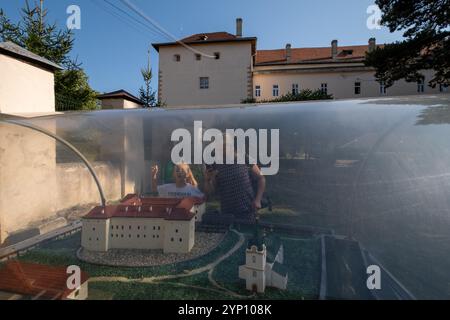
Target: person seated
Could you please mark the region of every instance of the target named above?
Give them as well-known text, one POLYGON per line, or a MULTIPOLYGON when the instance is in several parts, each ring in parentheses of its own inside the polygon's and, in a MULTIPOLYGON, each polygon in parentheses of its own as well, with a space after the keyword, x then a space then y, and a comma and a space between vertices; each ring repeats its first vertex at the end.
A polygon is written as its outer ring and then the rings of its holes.
POLYGON ((159 169, 157 165, 152 167, 152 190, 155 191, 157 190, 159 196, 166 198, 179 198, 194 197, 203 198, 204 194, 198 189, 198 184, 188 164, 183 163, 177 164, 174 168, 173 175, 174 183, 165 184, 157 186, 158 175, 159 169))

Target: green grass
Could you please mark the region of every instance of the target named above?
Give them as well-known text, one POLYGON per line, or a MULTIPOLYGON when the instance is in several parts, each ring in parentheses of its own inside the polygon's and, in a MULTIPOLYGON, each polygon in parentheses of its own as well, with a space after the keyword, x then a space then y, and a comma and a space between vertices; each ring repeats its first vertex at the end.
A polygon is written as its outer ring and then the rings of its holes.
POLYGON ((50 265, 76 265, 80 266, 82 270, 88 273, 90 277, 107 276, 121 276, 133 279, 139 279, 145 277, 182 273, 186 270, 194 269, 212 262, 228 251, 236 244, 239 238, 235 233, 229 233, 222 242, 220 246, 206 255, 193 260, 172 264, 160 266, 132 268, 100 266, 83 262, 77 259, 76 254, 80 244, 80 234, 78 234, 66 239, 52 242, 39 248, 33 250, 20 257, 20 260, 35 263, 50 265))
MULTIPOLYGON (((319 292, 320 280, 320 243, 318 239, 300 240, 292 240, 282 239, 285 249, 285 264, 288 269, 288 287, 286 291, 279 290, 274 288, 267 288, 265 294, 257 296, 258 299, 310 299, 317 298, 319 292)), ((245 264, 245 246, 219 265, 214 271, 213 276, 218 283, 226 288, 242 295, 249 295, 245 288, 245 281, 238 278, 238 266, 245 264)))
POLYGON ((93 283, 89 285, 89 290, 93 292, 88 299, 95 300, 103 300, 107 299, 122 300, 229 300, 230 296, 226 294, 188 287, 181 287, 176 284, 163 283, 153 284, 127 283, 110 282, 112 283, 93 283))

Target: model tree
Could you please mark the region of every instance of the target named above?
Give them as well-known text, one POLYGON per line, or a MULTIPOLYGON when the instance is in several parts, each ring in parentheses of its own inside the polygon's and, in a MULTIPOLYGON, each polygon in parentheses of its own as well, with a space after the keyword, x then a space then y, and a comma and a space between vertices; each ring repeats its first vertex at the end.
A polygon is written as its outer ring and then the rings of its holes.
POLYGON ((14 23, 7 17, 2 9, 0 9, 0 39, 3 41, 10 41, 34 53, 62 66, 66 70, 57 71, 55 75, 55 84, 56 102, 57 110, 92 109, 96 108, 97 103, 96 98, 97 93, 91 89, 88 83, 88 78, 78 62, 70 57, 74 42, 73 32, 68 29, 59 29, 55 23, 52 24, 47 22, 47 17, 48 11, 43 8, 43 0, 40 5, 30 6, 27 0, 22 10, 21 21, 14 23))
POLYGON ((156 100, 156 93, 151 89, 152 72, 150 60, 150 49, 148 52, 148 63, 146 67, 146 68, 141 69, 141 73, 144 81, 144 86, 141 87, 139 91, 140 100, 145 108, 149 108, 158 106, 158 104, 156 100))
POLYGON ((390 86, 396 81, 403 78, 409 81, 418 81, 424 78, 421 71, 429 69, 435 71, 435 76, 428 84, 434 88, 437 84, 450 84, 450 0, 431 1, 427 0, 377 0, 376 3, 383 13, 381 24, 388 27, 391 32, 403 31, 404 40, 378 48, 367 55, 366 64, 376 68, 376 80, 385 82, 386 86, 390 86))

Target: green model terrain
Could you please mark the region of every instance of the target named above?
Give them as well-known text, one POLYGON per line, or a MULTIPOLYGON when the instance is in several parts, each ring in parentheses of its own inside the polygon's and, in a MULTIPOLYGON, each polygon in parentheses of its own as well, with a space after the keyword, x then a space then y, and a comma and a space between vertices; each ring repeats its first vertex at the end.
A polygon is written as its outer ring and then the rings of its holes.
POLYGON ((252 234, 243 229, 240 234, 231 230, 218 247, 204 256, 188 261, 173 264, 150 267, 139 267, 135 268, 102 266, 90 264, 78 260, 76 253, 80 246, 81 240, 81 234, 79 233, 67 238, 46 243, 20 256, 21 261, 50 265, 78 265, 83 271, 88 273, 90 278, 89 287, 89 299, 112 299, 116 300, 133 299, 197 300, 212 299, 314 299, 318 297, 320 282, 320 240, 316 238, 301 239, 290 236, 279 235, 285 248, 285 259, 284 264, 288 270, 288 290, 284 291, 267 287, 265 295, 255 295, 245 289, 245 281, 238 278, 238 266, 245 264, 245 252, 247 245, 247 241, 252 234))

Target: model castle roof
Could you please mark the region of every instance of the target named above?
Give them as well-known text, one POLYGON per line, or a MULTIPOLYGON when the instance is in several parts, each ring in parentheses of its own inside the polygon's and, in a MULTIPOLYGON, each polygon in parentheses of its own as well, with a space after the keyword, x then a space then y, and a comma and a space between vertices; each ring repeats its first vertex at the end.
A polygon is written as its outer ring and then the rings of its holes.
POLYGON ((140 197, 136 195, 127 195, 122 201, 120 205, 112 205, 104 207, 100 206, 94 208, 83 218, 88 219, 108 219, 116 217, 119 218, 158 218, 168 220, 189 221, 196 215, 190 210, 196 205, 204 204, 204 199, 198 198, 185 198, 181 199, 169 198, 152 198, 140 197))
MULTIPOLYGON (((0 291, 10 292, 32 297, 38 297, 44 299, 64 299, 75 290, 67 289, 67 279, 68 275, 65 267, 54 267, 42 265, 21 262, 13 260, 6 263, 0 270, 0 291)), ((81 283, 88 281, 88 275, 81 271, 81 283)))

